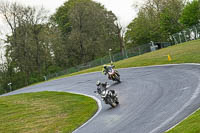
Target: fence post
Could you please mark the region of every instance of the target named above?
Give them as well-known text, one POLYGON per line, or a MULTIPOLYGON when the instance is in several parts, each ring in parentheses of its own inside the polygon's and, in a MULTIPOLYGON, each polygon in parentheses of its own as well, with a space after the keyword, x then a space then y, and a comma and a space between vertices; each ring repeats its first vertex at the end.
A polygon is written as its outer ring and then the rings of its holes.
POLYGON ((181 35, 183 34, 179 33, 178 32, 179 38, 180 43, 182 43, 181 39, 181 35))
POLYGON ((45 81, 47 80, 47 77, 45 76, 43 76, 45 81))
POLYGON ((195 32, 195 39, 199 38, 198 37, 198 34, 196 26, 194 26, 195 32))
POLYGON ((174 35, 171 36, 174 38, 175 44, 178 44, 178 42, 174 36, 174 35))
POLYGON ((109 50, 110 62, 112 62, 112 57, 111 53, 112 49, 110 48, 109 50))
POLYGON ((103 65, 103 61, 101 57, 101 65, 103 65))
POLYGON ((185 30, 183 31, 185 40, 187 43, 187 39, 185 33, 187 32, 185 30))
POLYGON ((139 53, 139 55, 141 55, 141 51, 140 47, 138 47, 139 53))

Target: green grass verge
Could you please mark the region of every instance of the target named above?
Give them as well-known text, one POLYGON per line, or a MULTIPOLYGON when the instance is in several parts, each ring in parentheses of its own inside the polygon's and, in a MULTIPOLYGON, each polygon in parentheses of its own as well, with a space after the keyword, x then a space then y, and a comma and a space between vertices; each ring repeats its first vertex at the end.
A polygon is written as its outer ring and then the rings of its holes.
POLYGON ((170 130, 167 132, 165 133, 200 133, 200 110, 198 110, 198 111, 179 124, 174 128, 170 130))
POLYGON ((85 122, 97 111, 97 107, 96 102, 92 99, 84 96, 67 93, 61 92, 39 92, 35 93, 29 93, 10 96, 0 97, 0 132, 3 133, 56 133, 60 132, 67 133, 71 132, 85 122))

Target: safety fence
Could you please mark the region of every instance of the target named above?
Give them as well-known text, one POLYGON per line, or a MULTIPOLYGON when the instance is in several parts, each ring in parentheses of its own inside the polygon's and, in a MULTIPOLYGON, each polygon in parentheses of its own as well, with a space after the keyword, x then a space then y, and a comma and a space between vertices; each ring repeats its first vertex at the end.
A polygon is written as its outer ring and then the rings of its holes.
POLYGON ((174 44, 177 44, 193 40, 200 39, 200 23, 198 24, 193 26, 189 28, 182 30, 182 31, 172 35, 171 37, 170 35, 170 38, 174 44))
POLYGON ((142 45, 132 48, 129 49, 124 51, 124 54, 120 53, 115 53, 113 54, 108 52, 108 56, 91 61, 85 64, 77 65, 79 66, 72 67, 56 73, 50 74, 46 76, 44 76, 44 79, 47 80, 60 76, 73 73, 76 72, 86 69, 94 67, 101 65, 110 63, 112 59, 113 63, 114 62, 118 61, 135 56, 136 56, 149 52, 153 51, 155 50, 151 48, 155 44, 156 48, 155 49, 159 49, 170 46, 171 44, 167 42, 163 42, 161 43, 157 43, 151 44, 153 43, 147 43, 149 44, 142 45))

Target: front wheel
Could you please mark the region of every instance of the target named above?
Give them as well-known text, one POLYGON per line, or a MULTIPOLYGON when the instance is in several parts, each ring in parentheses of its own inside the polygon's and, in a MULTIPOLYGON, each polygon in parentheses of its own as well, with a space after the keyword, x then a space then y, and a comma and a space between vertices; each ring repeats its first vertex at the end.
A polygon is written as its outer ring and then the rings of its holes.
POLYGON ((117 97, 114 97, 111 101, 110 105, 114 108, 119 104, 119 102, 117 97))
POLYGON ((118 83, 122 82, 120 81, 120 77, 116 74, 115 73, 115 78, 118 83))
POLYGON ((117 106, 117 103, 112 102, 111 104, 110 102, 111 107, 114 108, 117 106))
POLYGON ((119 102, 118 97, 115 97, 115 102, 118 106, 119 102))

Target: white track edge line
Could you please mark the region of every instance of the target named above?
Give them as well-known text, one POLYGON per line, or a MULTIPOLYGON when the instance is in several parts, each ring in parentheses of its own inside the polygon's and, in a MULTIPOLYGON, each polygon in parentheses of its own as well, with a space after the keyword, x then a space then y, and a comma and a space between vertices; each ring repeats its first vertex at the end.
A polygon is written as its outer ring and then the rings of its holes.
POLYGON ((92 116, 93 117, 89 119, 89 120, 79 127, 72 132, 73 133, 77 132, 79 130, 91 121, 99 114, 102 109, 101 101, 97 98, 94 96, 81 93, 71 92, 67 92, 69 93, 81 95, 89 97, 93 99, 97 102, 98 106, 98 111, 92 116))

